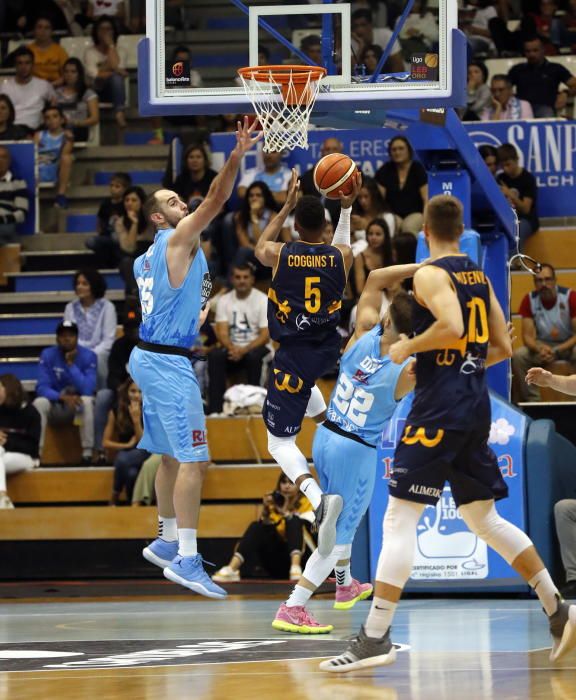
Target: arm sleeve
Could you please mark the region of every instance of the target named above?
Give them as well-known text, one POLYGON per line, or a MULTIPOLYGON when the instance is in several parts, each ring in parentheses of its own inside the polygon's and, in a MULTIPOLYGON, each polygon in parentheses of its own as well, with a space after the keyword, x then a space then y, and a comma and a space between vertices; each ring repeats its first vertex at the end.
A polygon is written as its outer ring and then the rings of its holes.
POLYGON ((115 308, 111 302, 110 302, 105 305, 102 316, 102 339, 93 349, 94 352, 98 354, 102 352, 110 351, 116 337, 117 325, 117 314, 115 308))
POLYGON ((97 360, 94 352, 88 351, 85 357, 81 358, 79 364, 75 363, 68 368, 68 373, 76 390, 83 396, 89 396, 94 394, 96 386, 97 372, 97 360))
POLYGON ((350 246, 350 221, 352 209, 351 207, 346 209, 342 208, 341 210, 338 224, 332 240, 332 245, 345 245, 350 246))
POLYGON ((533 316, 530 303, 529 296, 527 293, 522 300, 519 309, 519 314, 524 318, 532 318, 533 316))
POLYGON ((44 397, 51 401, 58 401, 60 394, 60 392, 53 388, 47 362, 47 357, 43 352, 40 357, 38 372, 38 378, 36 392, 39 397, 44 397))

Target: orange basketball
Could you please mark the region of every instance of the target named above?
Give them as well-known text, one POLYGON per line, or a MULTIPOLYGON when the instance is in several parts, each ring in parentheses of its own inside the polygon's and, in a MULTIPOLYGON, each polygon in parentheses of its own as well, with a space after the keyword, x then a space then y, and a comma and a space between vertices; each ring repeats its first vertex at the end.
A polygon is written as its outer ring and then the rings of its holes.
POLYGON ((339 192, 342 191, 346 196, 352 192, 353 184, 353 176, 357 171, 357 167, 355 163, 349 156, 338 153, 327 155, 320 159, 314 169, 313 176, 314 184, 317 190, 324 196, 331 199, 339 199, 339 192))

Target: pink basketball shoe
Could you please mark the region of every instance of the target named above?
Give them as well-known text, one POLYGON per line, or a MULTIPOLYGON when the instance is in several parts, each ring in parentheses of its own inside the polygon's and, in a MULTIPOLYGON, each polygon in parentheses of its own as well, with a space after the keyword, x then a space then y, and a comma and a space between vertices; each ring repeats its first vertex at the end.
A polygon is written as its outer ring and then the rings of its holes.
POLYGON ((295 606, 289 607, 283 602, 277 612, 274 621, 271 623, 273 628, 281 631, 305 634, 324 634, 333 631, 333 625, 322 625, 308 612, 304 606, 295 606))
POLYGON ((334 609, 346 610, 352 608, 358 601, 367 599, 373 593, 373 586, 369 583, 361 583, 355 579, 352 579, 352 583, 348 586, 338 585, 336 587, 336 596, 334 604, 334 609))

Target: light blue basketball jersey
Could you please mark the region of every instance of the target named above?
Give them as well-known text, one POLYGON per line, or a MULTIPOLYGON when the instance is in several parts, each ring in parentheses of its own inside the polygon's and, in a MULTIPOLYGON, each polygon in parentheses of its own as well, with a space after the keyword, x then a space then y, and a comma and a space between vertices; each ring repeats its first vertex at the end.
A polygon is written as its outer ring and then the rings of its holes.
POLYGON ((411 358, 400 365, 393 363, 387 355, 381 357, 380 348, 382 329, 379 323, 371 330, 363 335, 341 358, 339 376, 327 410, 327 418, 345 431, 354 434, 370 445, 376 445, 385 423, 392 415, 397 405, 394 395, 398 379, 402 371, 411 358))
POLYGON ((198 321, 201 309, 209 298, 212 285, 205 256, 201 248, 198 249, 184 281, 180 287, 175 288, 170 285, 166 255, 168 241, 175 229, 162 229, 157 232, 153 243, 146 252, 134 261, 134 275, 138 285, 142 314, 142 322, 140 326, 140 338, 146 342, 189 348, 193 345, 198 329, 198 321))

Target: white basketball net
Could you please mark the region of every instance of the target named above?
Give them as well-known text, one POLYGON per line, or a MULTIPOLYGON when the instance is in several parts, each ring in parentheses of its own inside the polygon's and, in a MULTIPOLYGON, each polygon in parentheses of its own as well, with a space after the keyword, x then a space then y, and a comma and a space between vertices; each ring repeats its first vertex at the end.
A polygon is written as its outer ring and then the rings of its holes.
POLYGON ((283 82, 278 81, 274 75, 277 71, 261 66, 253 69, 253 73, 239 74, 247 94, 250 98, 264 133, 263 151, 270 152, 292 150, 297 147, 308 149, 308 126, 310 117, 319 89, 321 78, 303 68, 299 75, 299 81, 297 85, 293 82, 294 70, 287 70, 283 82))

